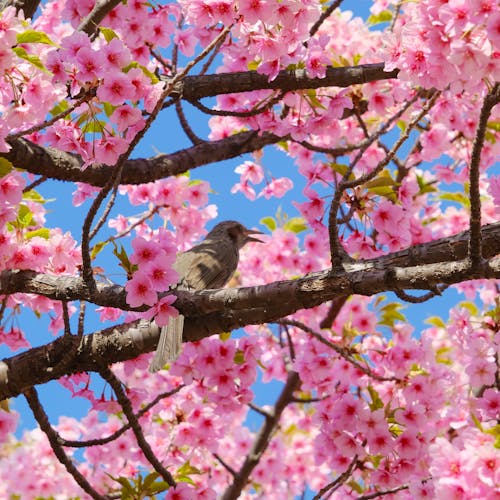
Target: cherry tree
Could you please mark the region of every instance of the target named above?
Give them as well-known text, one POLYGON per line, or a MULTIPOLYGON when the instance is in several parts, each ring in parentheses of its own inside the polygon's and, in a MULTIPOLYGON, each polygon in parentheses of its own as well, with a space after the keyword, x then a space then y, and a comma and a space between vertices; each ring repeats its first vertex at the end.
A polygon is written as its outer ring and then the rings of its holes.
POLYGON ((142 498, 160 496, 173 499, 250 498, 496 498, 500 484, 499 432, 500 258, 500 176, 498 170, 500 123, 500 11, 495 0, 373 0, 368 20, 351 15, 340 0, 179 0, 175 3, 107 0, 3 1, 0 17, 1 117, 0 126, 0 339, 13 353, 0 363, 0 497, 5 498, 142 498), (174 256, 199 241, 216 220, 219 206, 250 200, 264 209, 278 198, 287 208, 262 218, 246 213, 244 223, 264 231, 263 241, 243 248, 238 271, 226 289, 195 292, 175 290, 174 256), (179 311, 185 316, 182 355, 155 375, 146 370, 162 326, 179 311), (187 136, 191 145, 142 159, 135 154, 159 121, 169 136, 187 136), (61 193, 62 182, 74 185, 72 198, 59 200, 81 225, 77 232, 46 222, 51 203, 42 192, 61 193), (53 419, 38 386, 59 383, 69 396, 53 419), (39 427, 18 433, 14 398, 25 398, 39 427), (235 176, 230 192, 216 194, 196 170, 209 165, 211 179, 235 176), (26 325, 26 310, 48 320, 48 332, 26 325), (276 390, 271 404, 259 405, 259 393, 269 381, 276 390), (87 401, 88 411, 78 419, 70 412, 75 397, 87 401), (436 314, 431 305, 436 296, 448 297, 450 306, 436 314), (427 320, 423 328, 405 317, 410 307, 427 320), (196 131, 204 118, 209 135, 196 131))

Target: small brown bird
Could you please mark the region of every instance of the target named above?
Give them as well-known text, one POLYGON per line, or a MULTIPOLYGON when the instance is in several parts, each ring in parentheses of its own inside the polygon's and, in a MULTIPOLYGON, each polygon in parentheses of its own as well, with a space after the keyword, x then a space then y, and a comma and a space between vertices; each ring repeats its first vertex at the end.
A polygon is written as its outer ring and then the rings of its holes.
MULTIPOLYGON (((177 289, 194 290, 214 289, 223 287, 230 279, 238 266, 239 256, 239 250, 248 242, 263 242, 258 239, 250 236, 254 234, 263 234, 259 231, 247 229, 237 221, 225 221, 216 225, 206 236, 205 240, 191 249, 178 255, 173 268, 179 273, 180 279, 177 289)), ((178 357, 182 344, 182 337, 184 322, 184 317, 180 313, 177 317, 169 319, 168 324, 161 329, 160 337, 156 352, 149 368, 149 372, 157 372, 169 361, 173 361, 178 357)))

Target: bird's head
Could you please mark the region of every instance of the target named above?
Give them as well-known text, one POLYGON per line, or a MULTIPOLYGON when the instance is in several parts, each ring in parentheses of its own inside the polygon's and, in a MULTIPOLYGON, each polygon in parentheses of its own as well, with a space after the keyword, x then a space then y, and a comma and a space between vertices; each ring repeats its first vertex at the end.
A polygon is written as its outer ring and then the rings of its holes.
POLYGON ((240 223, 236 221, 223 221, 215 226, 206 237, 215 238, 223 238, 221 237, 230 238, 240 250, 247 242, 257 242, 262 243, 262 241, 252 236, 255 234, 263 234, 262 232, 255 230, 248 229, 240 223))

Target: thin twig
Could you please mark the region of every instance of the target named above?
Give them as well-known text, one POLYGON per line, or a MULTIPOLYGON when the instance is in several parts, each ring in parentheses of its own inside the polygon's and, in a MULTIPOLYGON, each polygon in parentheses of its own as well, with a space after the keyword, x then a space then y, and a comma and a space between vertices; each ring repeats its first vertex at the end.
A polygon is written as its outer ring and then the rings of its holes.
POLYGON ((213 453, 214 458, 234 477, 237 475, 236 471, 227 464, 217 453, 213 453))
POLYGON ((469 255, 471 262, 471 267, 473 272, 478 272, 482 263, 481 213, 481 204, 479 187, 480 167, 481 153, 484 143, 488 119, 494 106, 500 101, 500 83, 496 83, 491 91, 485 96, 480 114, 479 120, 474 139, 469 170, 470 194, 470 228, 469 255))
POLYGON ((179 122, 185 134, 189 138, 193 145, 200 144, 204 142, 200 137, 196 135, 189 123, 186 117, 180 100, 175 103, 175 107, 179 122))
POLYGON ((42 430, 46 435, 53 451, 59 461, 82 489, 95 500, 106 500, 107 497, 99 494, 90 484, 87 480, 78 470, 59 443, 57 438, 57 434, 50 424, 48 417, 41 404, 34 386, 23 393, 32 411, 34 416, 42 430))
POLYGON ((449 286, 447 285, 443 285, 439 287, 436 285, 436 289, 428 292, 423 295, 418 297, 409 295, 405 291, 396 289, 392 291, 402 300, 407 302, 416 304, 419 303, 423 303, 437 296, 441 296, 443 291, 449 286))
POLYGON ((313 500, 319 500, 327 493, 331 493, 335 491, 342 485, 346 482, 351 475, 356 465, 359 457, 355 455, 348 467, 348 468, 333 481, 321 489, 313 498, 313 500))
MULTIPOLYGON (((392 159, 396 154, 402 144, 406 141, 414 127, 429 110, 434 104, 437 98, 441 94, 437 91, 434 91, 431 97, 416 118, 409 123, 405 131, 382 161, 371 171, 351 181, 348 180, 352 174, 354 168, 370 144, 360 150, 352 162, 338 185, 330 207, 328 222, 331 258, 333 267, 341 265, 342 260, 343 250, 339 240, 339 234, 338 225, 336 221, 338 209, 342 195, 346 189, 355 187, 364 184, 378 175, 392 159)), ((381 126, 377 132, 371 136, 372 142, 388 131, 391 122, 399 118, 418 98, 421 94, 416 94, 413 99, 409 101, 385 123, 381 126)))
POLYGON ((133 411, 131 403, 129 399, 126 395, 121 383, 109 368, 107 366, 100 368, 100 374, 109 384, 113 390, 120 405, 133 431, 139 446, 144 455, 158 473, 167 483, 170 487, 175 487, 176 483, 172 475, 161 463, 153 452, 149 444, 145 438, 140 424, 136 416, 133 411))
MULTIPOLYGON (((84 441, 66 440, 58 434, 58 440, 61 445, 68 447, 80 448, 87 447, 91 447, 106 444, 115 440, 132 427, 131 424, 127 423, 107 437, 84 441)), ((172 390, 159 395, 135 414, 137 420, 141 418, 146 413, 160 401, 175 394, 185 387, 184 385, 180 385, 180 386, 172 390)))
POLYGON ((95 97, 95 89, 91 89, 88 91, 68 108, 55 115, 51 118, 37 125, 35 125, 27 129, 11 134, 6 137, 6 140, 15 140, 23 136, 28 135, 41 130, 48 127, 52 125, 59 120, 67 116, 78 107, 85 102, 86 102, 95 97))
POLYGON ((363 365, 351 357, 351 353, 346 349, 335 344, 324 338, 320 333, 316 332, 311 328, 304 324, 298 321, 289 319, 284 319, 277 322, 279 324, 287 324, 298 328, 309 334, 319 341, 333 350, 349 363, 353 365, 356 368, 375 380, 382 381, 399 381, 398 377, 384 377, 375 373, 369 368, 363 365))
POLYGON ((316 33, 319 29, 325 20, 332 14, 335 9, 339 7, 342 2, 342 0, 335 0, 321 15, 319 18, 310 29, 309 34, 310 37, 312 38, 316 33))
POLYGON ((259 103, 254 109, 247 111, 237 111, 221 110, 209 108, 197 100, 189 100, 188 102, 201 111, 206 114, 216 116, 225 116, 246 118, 255 116, 268 110, 282 99, 285 93, 283 92, 279 92, 274 96, 274 90, 269 96, 262 100, 262 104, 259 103))
POLYGON ((23 189, 23 193, 29 192, 30 190, 34 190, 33 189, 49 179, 48 176, 42 175, 44 176, 41 176, 37 179, 28 185, 23 189))
POLYGON ((78 27, 78 31, 82 31, 90 36, 96 33, 97 28, 100 23, 106 16, 109 12, 122 2, 122 0, 97 0, 93 8, 89 14, 84 18, 78 27))

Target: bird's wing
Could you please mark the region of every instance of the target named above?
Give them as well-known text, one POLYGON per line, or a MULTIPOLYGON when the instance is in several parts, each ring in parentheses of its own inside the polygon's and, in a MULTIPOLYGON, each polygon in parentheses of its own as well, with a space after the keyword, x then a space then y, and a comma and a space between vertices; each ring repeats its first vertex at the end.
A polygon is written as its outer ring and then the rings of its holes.
POLYGON ((190 288, 196 290, 202 290, 208 288, 219 288, 225 285, 235 269, 230 269, 224 259, 220 258, 221 250, 215 248, 211 245, 200 245, 178 256, 174 267, 181 277, 180 287, 190 288))

